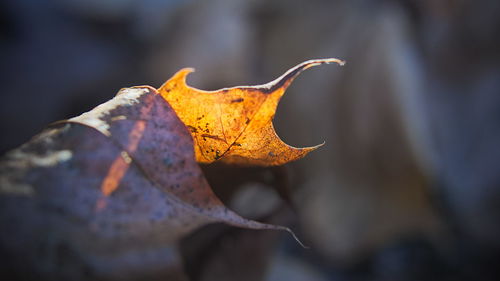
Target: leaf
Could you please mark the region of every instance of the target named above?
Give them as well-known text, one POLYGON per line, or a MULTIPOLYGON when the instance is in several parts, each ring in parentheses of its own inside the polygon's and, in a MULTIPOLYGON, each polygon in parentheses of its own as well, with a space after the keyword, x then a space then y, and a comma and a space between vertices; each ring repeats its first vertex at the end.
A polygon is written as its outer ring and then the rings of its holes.
POLYGON ((78 117, 56 123, 26 144, 6 155, 0 162, 0 228, 9 230, 0 232, 0 248, 2 256, 9 260, 9 267, 21 274, 47 275, 56 280, 80 280, 89 274, 97 279, 119 280, 133 276, 137 279, 150 271, 169 276, 178 269, 179 257, 175 246, 178 240, 198 227, 215 222, 221 222, 235 226, 254 229, 277 229, 291 232, 288 228, 261 223, 243 218, 225 207, 212 191, 194 158, 193 141, 187 129, 164 99, 152 87, 136 87, 121 90, 115 98, 78 117))
POLYGON ((324 59, 310 60, 297 65, 275 80, 266 84, 257 86, 241 86, 211 91, 204 91, 186 85, 186 76, 195 70, 190 68, 182 69, 159 88, 159 92, 166 101, 170 104, 184 124, 188 127, 194 140, 196 160, 201 163, 209 163, 219 160, 229 163, 237 164, 270 166, 279 165, 302 158, 308 153, 321 145, 312 147, 298 148, 287 145, 277 135, 273 127, 272 121, 279 101, 294 78, 304 70, 317 65, 334 62, 343 65, 344 61, 332 59, 324 59))
MULTIPOLYGON (((219 222, 244 228, 285 230, 295 236, 287 227, 261 223, 243 218, 224 206, 211 190, 195 158, 195 150, 199 153, 211 145, 222 153, 218 156, 228 162, 267 165, 275 165, 299 158, 312 148, 298 149, 287 146, 275 135, 271 121, 279 99, 295 76, 303 70, 317 64, 342 61, 333 59, 304 62, 273 82, 262 86, 224 89, 216 92, 204 92, 185 87, 184 79, 189 70, 181 71, 161 88, 162 95, 155 89, 148 86, 121 89, 115 98, 75 118, 54 123, 27 143, 0 159, 0 228, 9 230, 0 232, 0 255, 7 261, 6 266, 22 279, 79 280, 108 280, 141 279, 154 271, 156 278, 184 280, 181 262, 177 247, 178 240, 195 229, 210 223, 219 222), (163 97, 168 89, 170 96, 177 96, 196 108, 175 111, 163 97), (205 115, 193 125, 181 121, 183 114, 193 119, 205 115), (204 133, 193 133, 202 121, 207 123, 204 133), (191 99, 185 96, 194 91, 196 95, 191 99), (209 105, 218 110, 211 112, 209 105), (224 146, 220 146, 222 136, 224 146)), ((173 104, 179 105, 180 100, 173 100, 173 104)))

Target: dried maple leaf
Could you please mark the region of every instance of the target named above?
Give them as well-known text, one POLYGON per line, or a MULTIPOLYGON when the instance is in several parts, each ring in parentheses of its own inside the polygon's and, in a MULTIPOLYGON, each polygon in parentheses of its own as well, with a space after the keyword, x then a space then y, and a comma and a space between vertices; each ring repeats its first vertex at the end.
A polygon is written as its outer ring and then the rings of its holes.
POLYGON ((344 61, 332 58, 326 59, 309 60, 294 67, 275 80, 266 84, 257 86, 241 86, 211 91, 204 91, 186 85, 186 76, 195 70, 190 68, 182 69, 159 88, 159 92, 166 101, 170 104, 184 124, 189 128, 195 143, 195 153, 197 161, 201 163, 210 163, 220 159, 225 162, 237 164, 269 166, 280 165, 301 158, 319 146, 300 148, 293 147, 283 142, 276 134, 272 122, 278 103, 287 88, 296 76, 304 70, 317 65, 334 62, 343 65, 344 61))
POLYGON ((342 61, 327 59, 306 62, 294 68, 275 81, 259 87, 241 87, 212 92, 204 92, 186 87, 183 79, 189 70, 181 71, 162 88, 163 96, 187 94, 191 91, 198 93, 190 104, 201 108, 175 112, 156 89, 147 86, 122 89, 115 98, 75 118, 55 123, 27 143, 0 159, 0 228, 9 230, 0 233, 0 253, 8 262, 7 266, 22 277, 48 277, 55 280, 82 280, 89 276, 105 280, 141 279, 152 272, 162 277, 181 274, 176 243, 184 236, 200 226, 215 222, 220 222, 245 228, 285 230, 293 234, 288 228, 245 219, 230 210, 215 196, 195 159, 195 152, 212 144, 228 162, 274 165, 299 158, 312 148, 298 149, 287 146, 275 135, 271 121, 279 99, 286 88, 300 71, 317 64, 342 61), (195 120, 203 115, 193 126, 208 122, 204 132, 193 133, 197 129, 181 118, 190 111, 195 120), (210 114, 209 103, 222 114, 210 114), (197 142, 195 147, 191 133, 197 142), (219 148, 216 143, 226 144, 219 148))

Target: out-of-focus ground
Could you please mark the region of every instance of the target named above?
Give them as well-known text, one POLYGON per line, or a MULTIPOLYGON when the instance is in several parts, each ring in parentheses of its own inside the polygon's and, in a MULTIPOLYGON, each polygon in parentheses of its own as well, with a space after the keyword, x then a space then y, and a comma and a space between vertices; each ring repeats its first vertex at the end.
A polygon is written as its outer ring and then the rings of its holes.
POLYGON ((250 169, 228 172, 228 167, 207 167, 205 173, 224 201, 248 217, 267 217, 268 221, 279 223, 294 221, 293 227, 312 249, 302 250, 290 237, 273 232, 240 230, 219 226, 208 227, 188 237, 184 251, 188 275, 194 280, 479 280, 499 280, 500 253, 500 1, 364 0, 310 1, 286 0, 185 0, 90 0, 5 0, 0 3, 0 82, 2 86, 0 108, 1 153, 20 145, 51 122, 77 115, 109 99, 122 87, 147 84, 158 87, 178 69, 189 66, 198 70, 187 79, 191 85, 204 89, 269 82, 299 62, 313 58, 338 57, 347 61, 345 67, 323 66, 304 72, 291 86, 279 107, 275 122, 278 133, 286 142, 295 146, 325 145, 305 158, 282 169, 250 169), (293 203, 294 214, 279 207, 281 200, 275 191, 265 186, 274 186, 293 203), (223 186, 233 186, 235 192, 227 192, 223 186))

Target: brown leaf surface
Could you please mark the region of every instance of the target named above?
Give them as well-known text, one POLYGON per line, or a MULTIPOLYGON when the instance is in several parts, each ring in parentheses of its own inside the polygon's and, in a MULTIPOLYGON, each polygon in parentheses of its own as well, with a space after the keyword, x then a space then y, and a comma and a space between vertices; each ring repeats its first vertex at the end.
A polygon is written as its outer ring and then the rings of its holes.
POLYGON ((201 163, 210 163, 219 159, 224 162, 237 164, 269 166, 280 165, 303 157, 319 146, 300 148, 293 147, 283 142, 276 134, 272 122, 278 103, 286 89, 297 75, 310 67, 327 63, 336 63, 343 65, 343 61, 331 58, 325 59, 310 60, 297 65, 275 80, 266 84, 257 86, 241 86, 211 91, 204 91, 186 85, 186 76, 195 70, 189 68, 183 69, 177 73, 163 85, 159 88, 159 92, 168 102, 176 112, 178 116, 190 130, 195 143, 195 150, 196 160, 201 163))

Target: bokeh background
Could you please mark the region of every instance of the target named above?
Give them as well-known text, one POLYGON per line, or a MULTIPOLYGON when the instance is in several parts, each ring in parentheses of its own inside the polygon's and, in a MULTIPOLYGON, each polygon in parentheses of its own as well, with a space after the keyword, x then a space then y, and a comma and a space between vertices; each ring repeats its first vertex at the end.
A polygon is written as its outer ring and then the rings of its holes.
POLYGON ((204 89, 267 83, 299 62, 313 58, 338 57, 347 61, 345 67, 323 66, 304 72, 291 86, 279 107, 275 122, 278 133, 286 142, 295 146, 325 145, 304 159, 279 169, 243 169, 220 166, 204 167, 211 185, 225 202, 241 214, 266 221, 290 225, 312 249, 304 250, 287 235, 269 231, 241 230, 223 226, 209 226, 186 238, 182 245, 186 271, 191 280, 309 280, 500 280, 500 1, 490 0, 247 0, 2 0, 0 4, 0 150, 2 154, 26 141, 49 123, 80 114, 109 99, 122 87, 145 84, 158 87, 178 69, 189 66, 198 70, 187 79, 191 85, 204 89))

